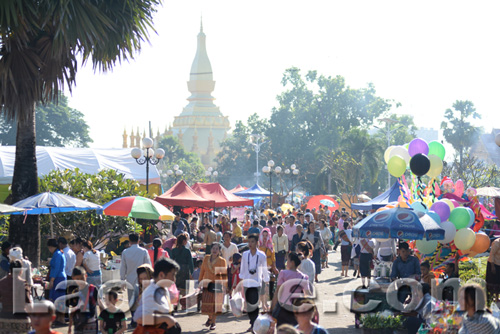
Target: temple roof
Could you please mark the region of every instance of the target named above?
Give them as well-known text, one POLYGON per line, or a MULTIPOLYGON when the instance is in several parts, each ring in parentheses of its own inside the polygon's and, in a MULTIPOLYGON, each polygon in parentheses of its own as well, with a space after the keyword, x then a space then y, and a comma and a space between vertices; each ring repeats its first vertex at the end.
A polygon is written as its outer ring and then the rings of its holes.
POLYGON ((203 31, 203 24, 201 21, 200 27, 200 31, 197 37, 197 49, 196 54, 191 67, 190 76, 190 80, 213 80, 213 75, 210 61, 207 54, 206 47, 206 36, 203 31))

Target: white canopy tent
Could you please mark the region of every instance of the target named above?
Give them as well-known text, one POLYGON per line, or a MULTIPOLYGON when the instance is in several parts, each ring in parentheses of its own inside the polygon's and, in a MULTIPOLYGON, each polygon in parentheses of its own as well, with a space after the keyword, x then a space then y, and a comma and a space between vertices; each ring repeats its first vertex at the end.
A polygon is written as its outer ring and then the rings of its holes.
MULTIPOLYGON (((77 148, 47 147, 37 146, 37 155, 38 173, 39 177, 48 174, 50 171, 59 169, 62 170, 79 168, 82 172, 87 173, 94 174, 103 169, 113 169, 125 175, 125 178, 137 180, 142 184, 146 184, 146 166, 137 164, 130 154, 130 149, 109 149, 77 148)), ((11 184, 14 170, 15 154, 15 146, 0 146, 0 184, 11 184)), ((156 167, 152 164, 149 171, 149 184, 160 184, 160 176, 156 167)))

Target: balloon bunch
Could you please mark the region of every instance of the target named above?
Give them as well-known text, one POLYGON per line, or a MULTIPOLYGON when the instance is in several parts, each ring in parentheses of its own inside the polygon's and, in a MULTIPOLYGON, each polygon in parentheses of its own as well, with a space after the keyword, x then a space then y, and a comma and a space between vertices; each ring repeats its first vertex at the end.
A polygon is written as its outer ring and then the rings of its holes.
POLYGON ((419 137, 411 141, 407 147, 403 146, 391 146, 387 148, 384 154, 384 158, 387 164, 388 170, 391 175, 398 178, 404 175, 408 166, 413 174, 420 178, 425 175, 434 178, 441 174, 443 167, 443 161, 446 152, 444 146, 436 140, 429 143, 419 137))
POLYGON ((417 211, 428 215, 440 225, 445 231, 445 240, 417 240, 414 244, 420 256, 422 261, 427 260, 433 265, 434 270, 453 258, 458 251, 461 256, 473 256, 487 250, 490 244, 488 236, 484 233, 478 231, 484 221, 478 206, 475 189, 470 188, 464 193, 464 183, 460 180, 454 183, 449 177, 444 177, 439 184, 436 179, 441 173, 443 169, 443 161, 446 152, 444 146, 437 141, 427 142, 420 138, 416 138, 406 145, 402 146, 391 146, 385 151, 384 156, 390 174, 397 178, 401 195, 396 206, 410 207, 417 211), (407 169, 411 172, 412 187, 408 187, 405 176, 407 169), (426 175, 431 179, 427 186, 421 178, 426 175))

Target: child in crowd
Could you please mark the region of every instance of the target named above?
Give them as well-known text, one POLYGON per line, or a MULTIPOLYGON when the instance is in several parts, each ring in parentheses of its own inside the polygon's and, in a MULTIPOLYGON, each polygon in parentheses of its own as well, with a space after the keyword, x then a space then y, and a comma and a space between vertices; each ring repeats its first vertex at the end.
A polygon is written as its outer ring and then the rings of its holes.
POLYGON ((199 288, 198 287, 198 281, 200 273, 201 263, 202 265, 203 260, 199 259, 197 259, 194 264, 194 270, 192 276, 193 281, 194 279, 195 289, 199 288))
POLYGON ((31 321, 31 325, 34 330, 30 331, 29 334, 63 334, 53 330, 51 330, 51 326, 54 321, 56 317, 54 304, 49 301, 46 300, 29 305, 27 310, 31 321))
POLYGON ((116 304, 118 299, 118 295, 115 291, 111 290, 107 293, 107 299, 108 303, 107 308, 102 311, 101 312, 98 318, 99 322, 99 327, 102 334, 120 334, 124 333, 127 328, 126 317, 124 313, 116 307, 116 304))
POLYGON ((233 260, 230 268, 231 284, 231 293, 236 288, 240 281, 241 280, 239 276, 240 272, 242 255, 240 253, 236 253, 234 254, 233 255, 233 260))

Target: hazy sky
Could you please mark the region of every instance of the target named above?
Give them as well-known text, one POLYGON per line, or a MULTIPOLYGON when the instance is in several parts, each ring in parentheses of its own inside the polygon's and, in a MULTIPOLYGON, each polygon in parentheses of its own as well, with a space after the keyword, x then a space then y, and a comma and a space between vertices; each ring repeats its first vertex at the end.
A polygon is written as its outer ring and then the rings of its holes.
POLYGON ((438 128, 445 110, 457 99, 472 100, 483 119, 478 123, 490 131, 492 127, 500 127, 500 21, 498 17, 500 5, 497 1, 357 1, 353 0, 293 1, 178 0, 165 2, 155 17, 156 34, 151 34, 151 44, 144 44, 143 49, 130 63, 125 62, 106 74, 94 73, 90 65, 80 68, 77 77, 77 84, 70 99, 70 106, 83 112, 90 127, 94 147, 121 147, 123 130, 140 127, 141 131, 152 121, 155 134, 157 127, 164 129, 187 103, 189 71, 195 54, 201 14, 207 39, 207 49, 216 82, 214 97, 223 114, 229 116, 232 124, 237 120, 245 120, 252 112, 267 117, 276 102, 276 97, 283 89, 280 82, 285 69, 295 65, 305 71, 314 70, 328 76, 343 75, 351 87, 359 88, 373 82, 379 96, 400 102, 403 106, 393 111, 400 114, 413 114, 417 125, 438 128))

